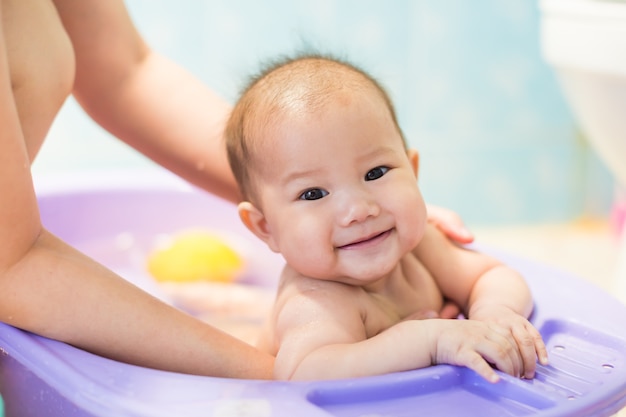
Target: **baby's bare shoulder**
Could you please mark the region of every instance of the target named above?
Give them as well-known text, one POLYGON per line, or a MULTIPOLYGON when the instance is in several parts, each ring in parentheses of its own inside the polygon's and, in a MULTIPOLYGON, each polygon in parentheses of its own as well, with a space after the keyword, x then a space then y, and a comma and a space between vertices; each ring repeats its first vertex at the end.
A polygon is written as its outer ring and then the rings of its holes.
POLYGON ((344 284, 339 282, 316 279, 292 273, 285 273, 282 278, 277 293, 274 313, 279 316, 296 314, 300 315, 339 314, 343 314, 349 311, 353 311, 361 315, 366 307, 367 301, 367 294, 361 287, 344 284))
POLYGON ((301 276, 283 280, 278 292, 278 297, 286 299, 297 298, 301 301, 308 299, 317 302, 331 302, 342 301, 345 303, 351 303, 356 301, 366 294, 361 287, 344 284, 339 282, 323 280, 301 276))

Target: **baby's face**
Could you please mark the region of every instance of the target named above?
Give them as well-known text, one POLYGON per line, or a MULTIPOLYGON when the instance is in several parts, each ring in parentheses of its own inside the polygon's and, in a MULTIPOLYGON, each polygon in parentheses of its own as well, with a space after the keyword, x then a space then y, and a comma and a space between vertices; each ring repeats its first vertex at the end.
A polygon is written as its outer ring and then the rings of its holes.
POLYGON ((352 284, 367 284, 390 272, 400 258, 415 247, 421 238, 426 220, 425 206, 416 182, 417 154, 407 155, 401 138, 383 101, 373 94, 344 93, 314 113, 291 114, 265 135, 272 154, 260 155, 256 158, 266 166, 255 180, 261 210, 265 216, 270 236, 268 243, 272 249, 282 253, 288 264, 301 274, 321 279, 336 280, 352 284))

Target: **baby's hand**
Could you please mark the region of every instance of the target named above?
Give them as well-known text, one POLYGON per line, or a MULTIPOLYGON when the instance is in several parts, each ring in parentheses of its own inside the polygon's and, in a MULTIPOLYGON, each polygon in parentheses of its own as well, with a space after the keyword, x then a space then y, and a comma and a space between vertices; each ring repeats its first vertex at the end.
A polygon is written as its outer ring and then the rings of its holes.
POLYGON ((519 375, 529 379, 533 378, 535 374, 536 364, 537 358, 542 365, 548 365, 548 359, 547 350, 541 335, 535 327, 524 317, 506 306, 496 305, 491 305, 487 306, 483 306, 470 314, 470 319, 496 325, 495 329, 500 332, 503 336, 513 339, 521 356, 523 367, 519 375))
POLYGON ((436 343, 433 353, 433 362, 465 366, 473 370, 490 382, 497 382, 499 377, 490 364, 494 365, 499 370, 514 376, 529 375, 529 368, 534 376, 535 359, 533 346, 532 360, 530 361, 527 346, 522 348, 511 330, 496 323, 474 320, 432 320, 438 322, 436 343), (532 366, 526 363, 531 362, 532 366))

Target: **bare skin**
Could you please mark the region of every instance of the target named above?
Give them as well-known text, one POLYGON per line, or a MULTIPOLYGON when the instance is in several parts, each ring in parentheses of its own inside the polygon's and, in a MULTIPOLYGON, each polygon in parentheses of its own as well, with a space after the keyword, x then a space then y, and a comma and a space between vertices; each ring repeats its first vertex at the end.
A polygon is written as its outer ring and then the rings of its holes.
POLYGON ((234 109, 226 133, 231 165, 248 199, 238 205, 243 223, 273 251, 281 254, 286 262, 278 288, 275 304, 258 346, 276 356, 274 375, 276 379, 319 379, 359 377, 414 369, 442 363, 467 366, 492 383, 500 378, 491 366, 516 377, 534 378, 537 360, 547 365, 547 351, 541 335, 527 319, 533 307, 532 295, 522 276, 490 256, 453 244, 433 222, 427 222, 426 208, 417 183, 419 154, 406 146, 388 98, 374 80, 355 69, 331 59, 306 57, 295 59, 270 70, 252 83, 234 109), (468 320, 418 320, 424 311, 442 311, 444 300, 452 300, 463 312, 468 320))
POLYGON ((60 0, 55 2, 31 0, 1 0, 0 5, 0 165, 0 293, 0 320, 15 326, 69 343, 107 357, 144 366, 186 373, 243 378, 269 378, 274 358, 157 300, 51 235, 41 224, 30 169, 55 116, 71 92, 96 121, 129 144, 190 181, 230 200, 236 200, 238 195, 220 145, 221 127, 230 107, 183 70, 150 51, 133 27, 122 1, 60 0), (214 123, 207 123, 206 114, 214 115, 214 123))
MULTIPOLYGON (((72 94, 95 121, 126 143, 192 183, 233 202, 240 201, 240 195, 227 163, 221 141, 223 126, 231 107, 183 69, 152 51, 136 31, 121 0, 0 0, 0 249, 0 321, 124 362, 178 372, 238 378, 271 378, 274 358, 152 297, 58 239, 45 229, 41 223, 30 170, 54 119, 68 96, 72 94)), ((461 227, 449 234, 462 241, 471 240, 461 227)), ((456 220, 443 213, 441 218, 446 225, 456 220)))

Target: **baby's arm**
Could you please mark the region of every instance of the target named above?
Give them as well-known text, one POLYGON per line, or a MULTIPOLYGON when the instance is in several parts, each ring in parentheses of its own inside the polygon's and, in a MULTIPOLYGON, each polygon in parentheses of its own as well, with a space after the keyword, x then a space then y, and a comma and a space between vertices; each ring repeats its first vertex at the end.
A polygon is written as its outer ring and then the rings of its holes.
POLYGON ((279 347, 276 359, 274 377, 278 379, 330 379, 368 376, 427 367, 433 364, 444 363, 466 366, 473 369, 488 380, 494 382, 499 378, 487 361, 493 363, 504 372, 515 373, 521 366, 514 340, 510 335, 494 330, 497 326, 485 322, 470 320, 446 320, 440 319, 403 321, 367 339, 361 310, 354 292, 342 285, 331 285, 291 297, 283 306, 278 315, 276 324, 279 347))
POLYGON ((547 352, 540 334, 527 319, 532 310, 533 303, 530 291, 524 279, 515 271, 488 255, 459 247, 444 237, 435 227, 429 226, 422 242, 416 251, 418 256, 435 277, 444 295, 457 302, 469 319, 496 325, 499 332, 509 334, 514 338, 523 367, 518 374, 531 379, 534 375, 537 357, 542 364, 547 364, 547 352))
POLYGON ((530 307, 523 308, 531 298, 530 292, 521 276, 511 269, 503 265, 492 268, 481 275, 474 285, 470 294, 467 307, 468 313, 468 318, 498 325, 514 337, 524 364, 523 372, 519 375, 528 378, 534 377, 537 357, 541 364, 547 365, 548 360, 546 347, 538 331, 527 319, 531 311, 530 307))

